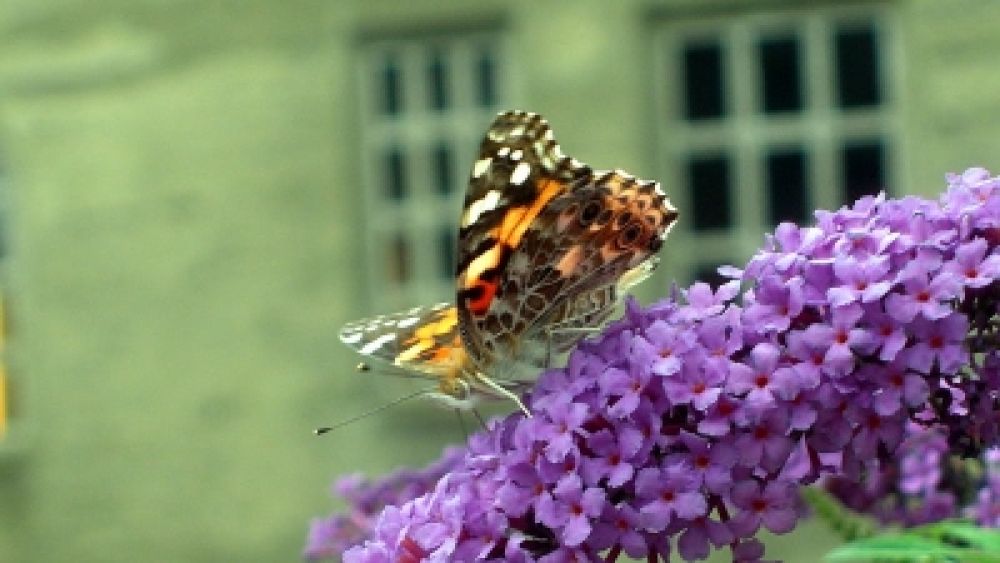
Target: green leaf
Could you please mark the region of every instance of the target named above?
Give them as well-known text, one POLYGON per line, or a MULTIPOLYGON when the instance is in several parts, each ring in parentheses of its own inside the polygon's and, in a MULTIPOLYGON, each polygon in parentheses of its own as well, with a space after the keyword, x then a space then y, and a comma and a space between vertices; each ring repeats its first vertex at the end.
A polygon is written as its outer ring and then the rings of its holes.
MULTIPOLYGON (((959 521, 944 521, 915 528, 910 532, 929 538, 935 539, 941 543, 952 546, 965 547, 982 551, 988 553, 1000 553, 1000 529, 984 528, 967 521, 959 521)), ((1000 562, 1000 554, 996 559, 1000 562)))
POLYGON ((854 561, 903 562, 912 563, 996 563, 1000 562, 1000 531, 980 528, 964 522, 945 522, 921 527, 899 533, 885 534, 852 542, 836 548, 826 556, 826 560, 835 563, 854 561))

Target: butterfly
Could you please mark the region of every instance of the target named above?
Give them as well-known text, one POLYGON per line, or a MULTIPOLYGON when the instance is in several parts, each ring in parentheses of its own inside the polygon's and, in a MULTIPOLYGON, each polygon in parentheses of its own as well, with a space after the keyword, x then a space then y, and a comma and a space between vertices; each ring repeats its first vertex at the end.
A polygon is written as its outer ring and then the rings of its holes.
POLYGON ((621 170, 597 171, 562 153, 547 122, 537 114, 520 111, 500 112, 487 131, 473 166, 459 224, 455 301, 349 323, 340 331, 340 339, 363 355, 387 361, 405 374, 428 378, 438 383, 431 395, 459 408, 470 408, 478 398, 508 398, 528 413, 518 395, 555 356, 566 352, 586 334, 599 328, 612 312, 626 291, 649 275, 657 263, 657 253, 679 214, 656 182, 639 180, 621 170))

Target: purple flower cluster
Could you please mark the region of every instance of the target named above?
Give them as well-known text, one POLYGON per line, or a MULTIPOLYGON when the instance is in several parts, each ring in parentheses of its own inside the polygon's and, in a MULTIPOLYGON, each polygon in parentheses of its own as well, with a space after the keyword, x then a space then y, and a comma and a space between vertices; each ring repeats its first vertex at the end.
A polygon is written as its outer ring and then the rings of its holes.
POLYGON ((564 369, 546 371, 527 401, 533 417, 512 414, 472 438, 461 461, 426 494, 400 497, 382 511, 364 543, 345 551, 346 562, 507 560, 516 562, 615 561, 619 555, 665 561, 674 550, 685 560, 704 559, 712 549, 730 546, 734 561, 760 561, 764 548, 754 537, 761 527, 779 534, 792 530, 803 513, 796 490, 826 474, 858 479, 874 461, 892 460, 911 423, 942 429, 948 451, 978 452, 997 441, 1000 356, 997 345, 1000 287, 1000 181, 979 168, 948 179, 949 189, 938 204, 912 197, 897 200, 869 197, 836 212, 817 212, 815 227, 782 224, 743 270, 724 269, 732 281, 715 290, 701 283, 645 310, 630 302, 624 319, 609 326, 599 338, 579 344, 564 369))
POLYGON ((326 518, 316 518, 311 522, 304 553, 306 558, 315 560, 337 556, 367 538, 379 515, 386 506, 422 496, 432 490, 440 479, 460 466, 465 456, 465 449, 457 447, 449 447, 440 459, 422 470, 404 469, 374 482, 367 480, 358 474, 342 477, 333 486, 332 494, 345 500, 351 508, 347 514, 339 514, 326 518))

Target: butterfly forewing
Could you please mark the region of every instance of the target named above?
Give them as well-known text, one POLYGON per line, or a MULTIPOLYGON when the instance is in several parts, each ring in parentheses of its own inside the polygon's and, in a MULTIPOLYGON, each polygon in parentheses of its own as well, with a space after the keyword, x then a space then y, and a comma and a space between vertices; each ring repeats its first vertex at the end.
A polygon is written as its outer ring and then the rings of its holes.
POLYGON ((402 312, 359 320, 344 326, 340 333, 340 340, 363 355, 383 360, 400 367, 414 370, 431 375, 454 369, 462 360, 462 344, 459 336, 456 307, 446 303, 441 303, 431 307, 418 307, 402 312))

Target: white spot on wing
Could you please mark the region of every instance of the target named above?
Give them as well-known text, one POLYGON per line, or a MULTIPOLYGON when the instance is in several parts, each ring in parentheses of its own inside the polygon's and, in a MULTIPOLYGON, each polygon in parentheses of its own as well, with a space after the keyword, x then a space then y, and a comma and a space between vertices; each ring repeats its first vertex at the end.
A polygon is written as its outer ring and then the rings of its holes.
POLYGON ((518 161, 520 161, 523 156, 523 152, 521 149, 517 149, 512 152, 510 156, 511 160, 518 161))
POLYGON ((397 335, 394 333, 388 333, 380 336, 370 342, 369 342, 359 349, 360 354, 369 355, 380 349, 385 344, 395 339, 397 335))
POLYGON ((400 328, 407 328, 414 325, 419 321, 419 317, 410 317, 399 321, 395 325, 400 328))
POLYGON ((479 178, 487 171, 490 166, 492 162, 492 158, 484 158, 476 161, 473 168, 472 175, 475 178, 479 178))
POLYGON ((463 228, 475 223, 479 220, 483 213, 490 211, 496 208, 500 201, 501 193, 497 190, 490 190, 486 195, 470 204, 463 217, 461 224, 463 228))
POLYGON ((518 185, 522 184, 528 177, 531 170, 531 166, 524 162, 520 162, 515 168, 510 178, 510 182, 513 184, 518 185))
POLYGON ((341 334, 341 339, 343 343, 350 344, 355 344, 361 340, 363 333, 361 332, 349 332, 341 334))

